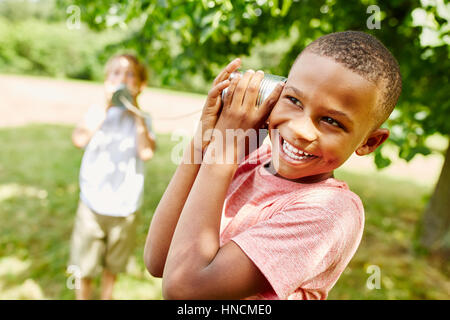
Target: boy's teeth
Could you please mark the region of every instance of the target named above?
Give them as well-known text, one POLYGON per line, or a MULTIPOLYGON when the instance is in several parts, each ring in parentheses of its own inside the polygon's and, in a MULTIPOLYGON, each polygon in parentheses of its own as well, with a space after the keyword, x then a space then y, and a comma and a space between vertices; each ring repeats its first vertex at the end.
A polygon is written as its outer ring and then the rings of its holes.
POLYGON ((292 145, 290 144, 285 140, 283 142, 283 149, 286 153, 287 154, 294 159, 298 160, 302 160, 314 156, 303 151, 298 149, 292 145))

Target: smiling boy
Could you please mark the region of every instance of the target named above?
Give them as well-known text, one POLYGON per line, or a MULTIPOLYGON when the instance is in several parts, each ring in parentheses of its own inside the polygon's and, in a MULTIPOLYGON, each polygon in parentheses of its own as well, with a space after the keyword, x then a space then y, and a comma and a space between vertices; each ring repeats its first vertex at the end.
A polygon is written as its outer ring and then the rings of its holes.
POLYGON ((358 196, 349 190, 345 182, 333 178, 333 171, 344 163, 353 152, 359 155, 370 154, 389 137, 389 131, 380 127, 394 108, 401 90, 401 78, 396 60, 378 40, 366 33, 350 31, 327 35, 311 43, 298 57, 291 68, 287 82, 278 86, 260 107, 255 108, 256 96, 264 72, 247 71, 243 76, 228 80, 229 75, 240 66, 240 60, 234 60, 218 75, 208 96, 202 115, 201 130, 214 128, 212 138, 206 137, 202 150, 198 150, 192 141, 174 175, 153 217, 146 243, 144 257, 148 270, 155 276, 163 277, 163 294, 165 298, 180 299, 325 299, 356 251, 362 237, 364 222, 364 209, 358 196), (215 163, 213 152, 221 148, 224 152, 245 155, 245 143, 217 142, 229 130, 252 130, 260 128, 268 120, 271 145, 264 145, 246 157, 242 163, 215 163), (206 161, 196 165, 192 160, 196 152, 204 152, 206 161), (222 104, 220 93, 227 87, 227 93, 222 104))

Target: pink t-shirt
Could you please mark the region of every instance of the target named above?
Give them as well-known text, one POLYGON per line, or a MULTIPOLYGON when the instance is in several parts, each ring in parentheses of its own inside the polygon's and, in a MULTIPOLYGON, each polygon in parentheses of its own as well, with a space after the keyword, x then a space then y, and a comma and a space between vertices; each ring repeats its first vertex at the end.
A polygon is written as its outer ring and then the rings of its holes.
POLYGON ((235 242, 257 266, 271 285, 271 290, 247 298, 252 299, 326 299, 329 292, 357 250, 362 236, 364 224, 364 210, 361 201, 357 195, 350 191, 346 183, 332 178, 316 183, 304 184, 287 180, 270 174, 264 167, 271 159, 271 149, 269 145, 263 145, 249 156, 239 167, 228 190, 222 215, 220 241, 222 246, 231 240, 235 242))

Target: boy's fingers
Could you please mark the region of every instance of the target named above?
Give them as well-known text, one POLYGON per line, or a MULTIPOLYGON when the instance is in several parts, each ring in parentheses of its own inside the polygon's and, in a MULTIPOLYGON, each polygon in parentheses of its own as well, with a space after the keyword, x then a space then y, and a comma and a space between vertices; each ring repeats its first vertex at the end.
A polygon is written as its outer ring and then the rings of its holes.
POLYGON ((230 81, 227 79, 214 86, 209 92, 207 98, 205 105, 207 106, 216 105, 218 99, 224 89, 230 85, 230 81))
POLYGON ((249 83, 251 79, 255 74, 254 70, 248 69, 250 70, 247 70, 238 83, 233 95, 233 99, 231 104, 231 108, 238 109, 240 109, 242 105, 247 88, 249 83))
POLYGON ((269 115, 279 98, 282 91, 285 85, 285 82, 279 82, 272 92, 265 100, 262 105, 257 109, 260 110, 260 111, 262 115, 269 115))
POLYGON ((229 86, 224 98, 224 108, 228 108, 230 106, 233 96, 235 89, 240 79, 240 75, 234 78, 233 78, 229 86))
POLYGON ((236 58, 227 65, 219 74, 215 79, 213 83, 213 85, 215 85, 229 78, 232 72, 233 72, 238 68, 240 67, 241 62, 240 58, 236 58))
POLYGON ((264 72, 260 70, 258 70, 251 79, 245 92, 245 95, 243 103, 243 107, 251 110, 256 104, 257 99, 260 86, 262 80, 263 80, 264 76, 264 72))

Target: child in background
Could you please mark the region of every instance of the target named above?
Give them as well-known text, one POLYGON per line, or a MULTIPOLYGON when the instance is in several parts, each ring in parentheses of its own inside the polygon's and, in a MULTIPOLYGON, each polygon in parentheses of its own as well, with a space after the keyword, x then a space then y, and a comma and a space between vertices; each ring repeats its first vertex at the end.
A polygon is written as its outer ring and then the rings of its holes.
POLYGON ((192 141, 162 198, 152 220, 147 238, 144 259, 150 274, 163 278, 163 296, 170 299, 325 299, 358 248, 363 233, 364 209, 359 197, 348 189, 347 184, 334 178, 333 171, 342 165, 354 151, 359 156, 371 153, 389 137, 389 130, 380 127, 395 107, 401 91, 401 78, 397 61, 375 37, 362 32, 348 31, 326 35, 309 44, 299 55, 292 66, 286 83, 280 83, 262 105, 255 109, 259 85, 264 76, 264 72, 248 70, 242 77, 228 78, 240 65, 240 59, 233 60, 217 77, 205 103, 200 128, 205 132, 214 128, 212 137, 203 137, 202 144, 192 141), (264 144, 250 155, 246 155, 244 134, 236 135, 236 139, 225 139, 227 130, 242 131, 260 129, 268 119, 271 145, 264 144), (243 162, 222 162, 217 154, 222 152, 230 159, 245 157, 243 162), (204 154, 203 163, 197 164, 194 159, 204 154), (222 106, 221 91, 228 87, 222 106))
POLYGON ((101 299, 112 299, 113 286, 118 273, 125 271, 128 260, 134 248, 137 212, 142 203, 144 180, 144 162, 152 158, 155 147, 155 136, 151 128, 151 121, 122 106, 113 105, 112 99, 114 91, 121 86, 126 86, 132 99, 131 103, 138 108, 137 97, 145 87, 147 79, 146 69, 133 55, 123 54, 111 57, 106 66, 106 78, 104 84, 106 96, 105 105, 91 107, 82 121, 73 132, 72 137, 73 144, 80 149, 86 147, 80 169, 80 199, 71 241, 70 265, 77 266, 81 276, 80 287, 76 292, 76 299, 90 299, 92 294, 92 279, 102 271, 101 290, 101 299))

